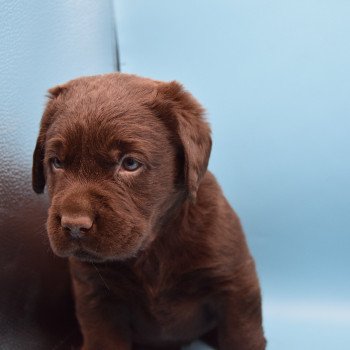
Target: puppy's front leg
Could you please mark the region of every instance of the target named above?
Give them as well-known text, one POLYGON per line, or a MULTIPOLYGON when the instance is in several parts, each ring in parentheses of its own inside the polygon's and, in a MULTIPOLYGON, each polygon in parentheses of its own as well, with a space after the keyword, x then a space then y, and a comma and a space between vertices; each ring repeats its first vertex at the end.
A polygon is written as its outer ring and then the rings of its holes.
POLYGON ((218 338, 219 350, 264 350, 266 346, 266 341, 263 334, 261 314, 260 295, 248 296, 240 298, 236 296, 229 297, 224 305, 223 311, 218 326, 218 338))
POLYGON ((82 350, 96 350, 100 349, 107 350, 131 350, 132 348, 130 336, 130 332, 124 319, 120 315, 125 313, 123 311, 113 307, 113 315, 111 315, 111 310, 107 310, 103 308, 93 308, 89 309, 85 303, 84 304, 81 299, 77 303, 77 315, 83 337, 83 345, 82 350))
POLYGON ((259 286, 254 267, 251 269, 239 272, 232 287, 232 290, 227 293, 223 300, 222 306, 218 322, 218 338, 219 350, 264 350, 266 347, 266 342, 263 331, 262 322, 261 297, 259 286))
POLYGON ((123 318, 118 318, 118 310, 114 308, 115 316, 112 320, 111 310, 97 309, 98 308, 87 309, 86 304, 82 306, 81 299, 77 304, 77 315, 83 337, 83 350, 96 350, 100 349, 107 350, 131 350, 132 348, 130 337, 130 332, 125 323, 123 325, 123 318))
POLYGON ((75 298, 76 313, 80 326, 83 337, 83 345, 82 350, 132 350, 132 345, 127 310, 123 306, 109 300, 109 296, 95 290, 89 285, 73 279, 73 283, 75 298))
POLYGON ((81 325, 81 329, 83 336, 83 345, 82 350, 96 350, 100 349, 107 350, 131 350, 132 346, 130 341, 126 335, 119 331, 121 329, 112 329, 107 327, 101 323, 97 326, 90 327, 85 327, 85 324, 80 317, 79 321, 81 325))

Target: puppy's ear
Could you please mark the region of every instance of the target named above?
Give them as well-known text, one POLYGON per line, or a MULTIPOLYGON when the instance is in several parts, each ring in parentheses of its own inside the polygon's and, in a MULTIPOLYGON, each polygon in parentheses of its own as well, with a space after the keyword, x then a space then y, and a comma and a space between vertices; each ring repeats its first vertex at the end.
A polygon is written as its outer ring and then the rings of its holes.
POLYGON ((210 128, 204 117, 204 110, 192 95, 188 92, 178 82, 174 81, 169 83, 159 83, 155 105, 159 113, 170 122, 170 127, 174 126, 182 145, 184 153, 184 171, 185 185, 190 199, 194 201, 196 198, 197 191, 201 180, 206 172, 212 145, 210 128))
POLYGON ((54 119, 54 108, 51 103, 67 88, 63 85, 59 85, 48 90, 49 94, 48 96, 49 100, 41 120, 40 129, 35 148, 33 155, 32 178, 32 186, 34 191, 39 194, 44 192, 45 183, 44 164, 43 164, 45 152, 45 145, 46 133, 49 127, 52 123, 54 119))
POLYGON ((43 162, 44 158, 44 147, 43 142, 39 141, 40 135, 37 140, 36 146, 33 155, 32 177, 32 187, 34 191, 38 194, 43 193, 45 185, 45 179, 43 162))
POLYGON ((67 89, 67 85, 58 85, 54 87, 53 87, 48 90, 49 95, 47 96, 51 99, 57 98, 60 94, 61 94, 67 89))

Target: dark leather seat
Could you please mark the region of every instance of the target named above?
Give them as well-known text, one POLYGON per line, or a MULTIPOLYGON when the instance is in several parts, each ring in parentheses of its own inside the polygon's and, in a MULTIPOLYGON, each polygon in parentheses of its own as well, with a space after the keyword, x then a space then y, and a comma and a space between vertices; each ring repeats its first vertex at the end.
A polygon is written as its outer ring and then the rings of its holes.
POLYGON ((39 199, 32 198, 31 204, 20 208, 7 207, 8 211, 15 211, 14 215, 7 215, 1 218, 1 228, 0 263, 1 268, 0 309, 0 349, 71 349, 70 345, 79 343, 79 331, 74 315, 73 301, 71 296, 68 266, 65 260, 54 257, 49 248, 45 233, 44 221, 46 208, 39 199))

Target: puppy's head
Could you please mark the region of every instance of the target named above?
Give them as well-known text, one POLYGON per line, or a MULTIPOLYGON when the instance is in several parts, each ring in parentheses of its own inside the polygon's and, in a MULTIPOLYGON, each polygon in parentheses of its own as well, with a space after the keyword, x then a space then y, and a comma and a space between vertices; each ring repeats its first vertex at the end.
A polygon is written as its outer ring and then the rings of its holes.
POLYGON ((122 260, 137 255, 138 251, 146 248, 155 237, 162 224, 169 219, 169 213, 185 199, 194 200, 201 179, 206 171, 211 145, 209 125, 204 121, 202 107, 177 82, 165 83, 129 75, 116 73, 102 76, 80 78, 49 90, 50 98, 43 116, 33 159, 33 190, 42 194, 46 183, 50 200, 47 228, 51 247, 56 254, 63 257, 71 256, 90 261, 122 260))

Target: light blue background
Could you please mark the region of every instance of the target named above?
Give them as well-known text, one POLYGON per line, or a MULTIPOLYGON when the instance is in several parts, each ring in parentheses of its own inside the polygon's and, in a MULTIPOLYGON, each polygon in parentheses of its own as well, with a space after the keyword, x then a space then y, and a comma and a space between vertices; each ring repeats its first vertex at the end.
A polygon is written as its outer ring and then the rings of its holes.
POLYGON ((263 288, 265 323, 270 350, 348 349, 350 345, 350 87, 350 2, 338 0, 301 0, 287 1, 273 0, 237 1, 189 0, 173 1, 151 0, 143 1, 115 0, 122 71, 135 73, 159 79, 181 81, 206 106, 213 129, 214 146, 210 166, 222 185, 227 196, 241 217, 257 264, 263 288))

